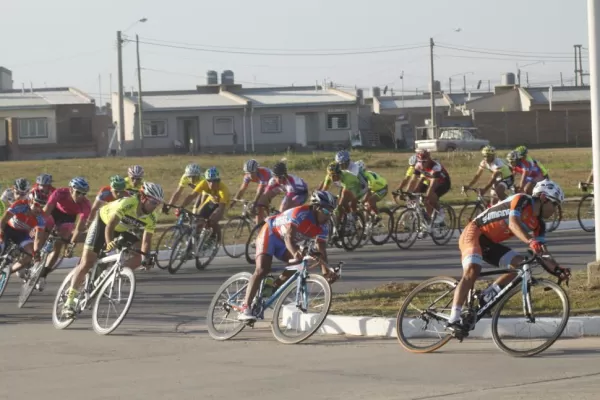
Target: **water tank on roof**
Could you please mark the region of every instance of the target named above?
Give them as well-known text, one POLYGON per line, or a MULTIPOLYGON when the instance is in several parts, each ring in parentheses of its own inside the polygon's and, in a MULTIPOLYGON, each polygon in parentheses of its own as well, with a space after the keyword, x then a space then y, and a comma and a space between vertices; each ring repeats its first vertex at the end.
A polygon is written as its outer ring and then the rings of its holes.
POLYGON ((380 97, 381 95, 381 91, 379 87, 372 87, 372 97, 380 97))
MULTIPOLYGON (((441 85, 440 81, 436 80, 434 82, 433 92, 441 92, 441 85)), ((431 83, 429 85, 429 89, 430 93, 432 92, 431 83)))
POLYGON ((515 85, 515 74, 513 73, 505 73, 507 74, 503 74, 501 78, 501 85, 504 86, 515 85))
POLYGON ((206 80, 207 85, 214 85, 218 84, 218 74, 216 71, 212 70, 208 70, 206 74, 206 76, 207 82, 206 80))
POLYGON ((364 101, 363 90, 361 89, 357 89, 356 92, 356 96, 359 102, 359 104, 364 105, 364 101))
POLYGON ((234 75, 233 71, 229 70, 226 70, 222 72, 221 77, 221 84, 226 85, 230 85, 234 84, 234 75))

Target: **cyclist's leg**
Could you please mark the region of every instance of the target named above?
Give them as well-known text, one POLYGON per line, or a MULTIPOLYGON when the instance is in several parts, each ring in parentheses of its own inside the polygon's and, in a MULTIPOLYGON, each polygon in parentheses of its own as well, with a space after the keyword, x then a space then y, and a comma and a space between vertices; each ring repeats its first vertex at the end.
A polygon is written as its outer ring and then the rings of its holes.
POLYGON ((378 210, 377 203, 384 199, 385 197, 388 193, 388 187, 386 184, 386 186, 379 190, 371 194, 371 199, 370 206, 372 211, 376 214, 378 214, 378 210))
MULTIPOLYGON (((444 216, 443 209, 440 209, 439 199, 444 195, 450 190, 450 183, 448 180, 438 185, 435 189, 434 189, 430 195, 429 204, 437 210, 440 211, 437 218, 440 222, 444 220, 444 216)), ((429 215, 431 216, 431 212, 429 215)))
MULTIPOLYGON (((64 250, 65 242, 60 240, 56 240, 54 244, 54 248, 52 252, 48 255, 48 259, 44 270, 41 275, 42 278, 47 276, 47 275, 52 269, 56 263, 58 259, 64 250)), ((58 223, 57 221, 56 225, 59 236, 68 242, 70 242, 71 236, 76 224, 72 222, 68 222, 58 223)))
MULTIPOLYGON (((22 231, 16 230, 10 227, 11 226, 6 226, 5 231, 5 238, 6 238, 19 245, 19 247, 31 255, 33 252, 33 241, 30 236, 29 232, 22 231)), ((19 260, 12 266, 11 271, 13 273, 19 270, 24 266, 30 265, 31 257, 26 254, 21 254, 19 260)))
POLYGON ((532 192, 534 187, 538 180, 532 177, 528 177, 525 179, 525 183, 523 188, 521 189, 523 193, 530 195, 531 195, 532 192))

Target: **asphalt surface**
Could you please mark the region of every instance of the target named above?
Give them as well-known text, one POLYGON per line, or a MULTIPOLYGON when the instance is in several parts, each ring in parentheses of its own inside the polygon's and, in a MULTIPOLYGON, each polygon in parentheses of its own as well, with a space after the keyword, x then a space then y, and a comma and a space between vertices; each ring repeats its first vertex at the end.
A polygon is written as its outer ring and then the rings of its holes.
MULTIPOLYGON (((175 276, 159 270, 137 273, 137 292, 132 308, 122 325, 110 336, 98 336, 92 330, 89 310, 64 331, 55 330, 51 322, 51 307, 57 288, 68 271, 59 270, 50 276, 44 293, 35 292, 23 310, 16 307, 19 282, 14 276, 0 302, 1 399, 72 399, 84 397, 88 399, 207 399, 237 396, 249 399, 306 399, 428 399, 440 397, 451 399, 506 398, 595 399, 600 388, 599 338, 560 341, 540 357, 525 360, 512 358, 497 350, 492 342, 472 340, 460 344, 453 342, 432 356, 407 354, 395 341, 316 335, 307 344, 287 346, 276 343, 267 325, 245 330, 236 339, 226 342, 215 342, 206 335, 204 321, 207 307, 215 291, 228 276, 241 271, 251 271, 252 267, 239 260, 219 258, 205 271, 198 271, 192 266, 184 266, 175 276), (457 363, 464 364, 464 368, 456 368, 457 363)), ((373 287, 391 281, 425 279, 438 274, 460 276, 460 259, 455 240, 442 248, 425 239, 406 252, 393 245, 379 247, 369 246, 348 254, 334 249, 330 256, 331 261, 345 260, 343 278, 334 285, 334 292, 373 287)), ((549 245, 555 257, 565 266, 582 270, 594 257, 593 235, 575 231, 549 234, 549 245)))

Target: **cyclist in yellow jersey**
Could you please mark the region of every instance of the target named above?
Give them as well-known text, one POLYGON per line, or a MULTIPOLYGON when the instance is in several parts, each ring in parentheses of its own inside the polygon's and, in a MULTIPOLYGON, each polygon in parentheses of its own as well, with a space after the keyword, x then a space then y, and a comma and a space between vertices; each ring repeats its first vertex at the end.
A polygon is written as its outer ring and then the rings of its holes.
MULTIPOLYGON (((417 162, 417 158, 416 155, 412 155, 408 161, 409 167, 407 170, 403 179, 396 188, 395 191, 404 191, 408 188, 407 186, 411 179, 415 174, 415 166, 417 162)), ((429 182, 428 180, 425 180, 417 187, 416 192, 419 193, 426 193, 428 188, 429 182)), ((394 200, 398 201, 398 196, 393 194, 394 200)))
MULTIPOLYGON (((227 205, 230 201, 230 195, 229 190, 226 185, 221 181, 219 173, 216 167, 212 167, 205 171, 204 179, 198 184, 192 193, 182 203, 181 208, 185 208, 194 198, 201 194, 207 194, 207 198, 199 208, 198 214, 204 219, 207 219, 209 225, 213 230, 217 236, 220 235, 220 231, 219 222, 223 216, 227 205)), ((200 226, 203 222, 199 221, 200 226)))
MULTIPOLYGON (((145 182, 138 194, 111 202, 101 208, 89 229, 87 234, 81 259, 74 271, 67 299, 63 309, 63 315, 71 318, 74 314, 74 300, 78 293, 78 289, 87 273, 97 261, 99 252, 104 248, 107 252, 115 248, 116 244, 115 236, 120 233, 129 244, 140 242, 140 238, 133 232, 143 229, 144 233, 142 239, 141 250, 146 253, 150 253, 152 237, 155 231, 158 217, 156 209, 164 201, 164 192, 160 185, 149 182, 145 182)), ((127 265, 133 269, 137 268, 142 262, 140 254, 136 254, 128 260, 127 265)))
POLYGON ((506 199, 507 195, 506 191, 514 185, 514 177, 511 168, 502 160, 496 156, 496 149, 492 146, 487 145, 482 150, 482 154, 484 158, 479 165, 477 173, 469 184, 463 187, 466 190, 472 187, 479 179, 485 170, 489 170, 492 174, 492 175, 488 183, 480 190, 483 196, 491 187, 493 189, 491 203, 496 204, 499 200, 501 201, 506 199))
POLYGON ((144 182, 143 178, 144 176, 144 169, 139 165, 133 165, 128 168, 128 175, 125 179, 126 185, 126 190, 131 194, 135 194, 141 189, 144 182))
MULTIPOLYGON (((181 177, 179 181, 178 186, 176 190, 172 195, 168 203, 172 205, 176 204, 181 194, 185 188, 189 188, 194 189, 201 180, 202 176, 201 168, 198 164, 192 163, 186 166, 184 173, 181 177)), ((199 197, 193 208, 193 212, 196 213, 199 205, 202 199, 203 198, 199 197)), ((163 213, 167 214, 169 210, 169 206, 165 204, 162 209, 163 213)))

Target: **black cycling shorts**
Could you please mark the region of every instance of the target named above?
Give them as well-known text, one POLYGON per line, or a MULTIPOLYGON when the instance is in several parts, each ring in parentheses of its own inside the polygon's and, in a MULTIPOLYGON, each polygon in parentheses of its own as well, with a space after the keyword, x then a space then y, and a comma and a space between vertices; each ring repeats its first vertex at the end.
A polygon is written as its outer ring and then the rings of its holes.
MULTIPOLYGON (((93 253, 99 254, 104 249, 106 244, 105 233, 106 225, 101 219, 98 213, 88 230, 84 244, 85 248, 92 249, 93 253)), ((128 244, 133 244, 141 240, 135 235, 129 232, 118 232, 114 231, 114 238, 121 234, 128 244)))

